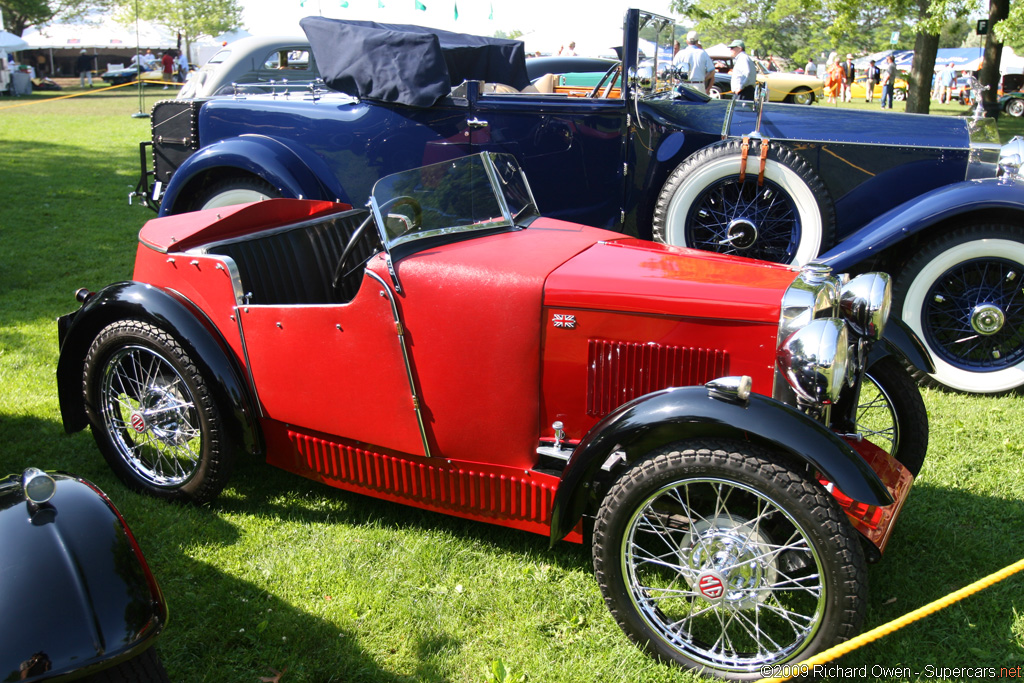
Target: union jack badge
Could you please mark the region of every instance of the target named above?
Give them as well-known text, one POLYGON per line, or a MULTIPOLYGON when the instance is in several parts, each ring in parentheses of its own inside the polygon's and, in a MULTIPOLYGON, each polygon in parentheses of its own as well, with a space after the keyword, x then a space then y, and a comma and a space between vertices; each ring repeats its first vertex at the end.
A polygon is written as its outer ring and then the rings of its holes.
POLYGON ((574 329, 576 326, 576 322, 575 315, 559 314, 553 314, 552 322, 554 327, 559 328, 563 328, 574 329))

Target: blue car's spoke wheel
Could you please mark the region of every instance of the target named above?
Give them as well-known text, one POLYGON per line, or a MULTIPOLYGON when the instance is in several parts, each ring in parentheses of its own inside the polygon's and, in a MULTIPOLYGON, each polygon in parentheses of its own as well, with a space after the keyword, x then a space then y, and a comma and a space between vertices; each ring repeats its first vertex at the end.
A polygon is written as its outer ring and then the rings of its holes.
POLYGON ((95 441, 114 471, 129 487, 164 498, 206 502, 220 493, 230 473, 231 453, 225 442, 219 413, 203 375, 182 347, 171 335, 148 323, 136 320, 121 320, 108 325, 95 338, 86 357, 83 380, 88 415, 95 441))
POLYGON ((925 380, 937 386, 973 393, 996 393, 1011 390, 1024 384, 1024 238, 1012 226, 990 225, 969 227, 949 234, 927 247, 908 263, 897 284, 895 300, 902 309, 902 318, 920 337, 932 355, 937 370, 925 380))
POLYGON ((761 679, 763 667, 801 660, 854 635, 863 616, 866 590, 865 562, 858 536, 833 498, 801 468, 789 467, 753 445, 724 441, 698 441, 675 444, 649 454, 624 472, 605 495, 594 525, 594 563, 596 576, 608 607, 624 632, 635 642, 662 659, 718 677, 741 680, 761 679))
POLYGON ((731 140, 705 148, 684 161, 670 176, 660 194, 655 208, 653 233, 655 240, 670 244, 783 263, 805 264, 831 244, 834 230, 834 209, 823 185, 807 164, 792 152, 778 145, 770 145, 761 175, 761 141, 751 141, 742 180, 742 142, 731 140))

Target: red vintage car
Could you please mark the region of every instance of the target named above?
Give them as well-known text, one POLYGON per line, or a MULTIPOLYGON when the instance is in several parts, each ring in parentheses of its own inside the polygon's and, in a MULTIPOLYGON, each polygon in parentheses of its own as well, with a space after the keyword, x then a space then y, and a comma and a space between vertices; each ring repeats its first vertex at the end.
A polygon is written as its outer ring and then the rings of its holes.
POLYGON ((814 264, 803 269, 641 241, 619 234, 539 216, 526 178, 509 155, 484 153, 384 177, 376 185, 367 210, 327 202, 281 199, 154 219, 141 232, 133 280, 78 294, 83 307, 60 320, 59 395, 66 430, 91 428, 101 452, 127 485, 160 497, 201 503, 217 496, 228 480, 234 458, 250 456, 335 487, 417 507, 579 542, 592 536, 595 573, 612 614, 630 638, 665 660, 728 678, 757 678, 765 666, 799 661, 856 633, 864 612, 867 562, 879 559, 928 447, 927 419, 919 391, 902 364, 908 359, 927 370, 928 358, 902 326, 886 321, 891 293, 887 276, 873 272, 848 280, 814 264))

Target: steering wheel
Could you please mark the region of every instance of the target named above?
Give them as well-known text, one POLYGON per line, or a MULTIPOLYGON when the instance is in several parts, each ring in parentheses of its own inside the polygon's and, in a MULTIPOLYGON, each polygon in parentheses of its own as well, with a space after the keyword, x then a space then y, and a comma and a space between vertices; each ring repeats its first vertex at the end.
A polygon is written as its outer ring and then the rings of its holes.
POLYGON ((349 298, 345 292, 340 291, 340 287, 346 277, 351 271, 346 269, 348 262, 354 251, 356 245, 368 234, 372 234, 367 228, 373 224, 374 218, 372 212, 353 232, 342 252, 334 272, 332 283, 332 289, 337 299, 342 300, 349 298))
POLYGON ((618 61, 609 68, 592 90, 586 97, 591 98, 596 97, 601 88, 610 77, 610 80, 601 96, 606 99, 614 86, 621 68, 622 62, 618 61))
POLYGON ((406 195, 400 195, 389 200, 379 207, 381 214, 386 222, 389 215, 388 211, 400 207, 409 207, 411 210, 411 215, 406 215, 410 212, 404 211, 400 212, 400 214, 411 220, 409 226, 395 237, 399 237, 416 229, 422 224, 422 208, 419 202, 413 197, 406 195))

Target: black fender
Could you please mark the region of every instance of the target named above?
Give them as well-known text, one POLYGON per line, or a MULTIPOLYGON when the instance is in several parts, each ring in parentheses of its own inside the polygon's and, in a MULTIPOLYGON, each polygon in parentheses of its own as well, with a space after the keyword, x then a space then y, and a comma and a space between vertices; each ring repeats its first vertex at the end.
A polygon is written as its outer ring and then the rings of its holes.
POLYGON ((873 343, 869 352, 866 365, 868 368, 885 357, 894 356, 903 362, 910 364, 919 371, 930 374, 935 372, 935 367, 931 355, 918 336, 901 318, 890 317, 886 323, 881 339, 873 343))
POLYGON ((83 365, 90 345, 102 328, 116 320, 137 319, 149 322, 171 333, 203 371, 209 382, 217 405, 223 415, 228 416, 225 427, 235 444, 242 445, 248 453, 263 453, 264 446, 253 399, 238 362, 217 329, 201 310, 179 294, 142 283, 130 281, 110 285, 88 298, 80 309, 58 321, 60 351, 57 367, 58 398, 65 432, 71 433, 85 428, 88 424, 82 388, 83 365))
POLYGON ((67 679, 96 673, 140 654, 154 643, 167 621, 167 608, 162 592, 126 522, 108 498, 89 481, 54 472, 55 492, 47 503, 34 503, 26 499, 18 474, 0 479, 0 535, 4 544, 3 579, 0 602, 4 617, 0 622, 0 681, 67 679))
POLYGON ((605 461, 616 451, 624 451, 627 464, 635 462, 657 448, 678 441, 699 438, 717 438, 755 443, 800 464, 805 463, 833 482, 847 496, 870 505, 885 506, 894 502, 886 487, 864 459, 833 432, 793 407, 763 395, 751 394, 748 400, 733 402, 711 397, 704 386, 690 386, 653 392, 625 404, 606 416, 591 429, 575 449, 563 472, 552 509, 551 544, 557 542, 569 533, 584 513, 599 503, 595 482, 605 461))

